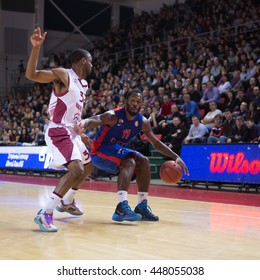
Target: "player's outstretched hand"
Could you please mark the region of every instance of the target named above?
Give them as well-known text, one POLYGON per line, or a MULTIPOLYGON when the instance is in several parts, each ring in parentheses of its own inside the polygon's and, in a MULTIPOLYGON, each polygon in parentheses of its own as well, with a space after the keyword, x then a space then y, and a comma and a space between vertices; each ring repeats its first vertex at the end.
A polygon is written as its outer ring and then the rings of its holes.
POLYGON ((185 175, 189 175, 189 171, 186 165, 183 160, 179 157, 176 159, 176 163, 177 163, 181 166, 184 171, 185 175))

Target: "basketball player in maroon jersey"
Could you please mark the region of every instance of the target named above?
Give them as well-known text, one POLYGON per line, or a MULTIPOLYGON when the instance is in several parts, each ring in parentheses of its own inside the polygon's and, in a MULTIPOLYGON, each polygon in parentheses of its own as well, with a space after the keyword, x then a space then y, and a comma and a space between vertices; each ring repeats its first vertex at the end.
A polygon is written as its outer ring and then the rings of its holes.
POLYGON ((81 115, 84 104, 86 92, 88 88, 88 84, 85 79, 90 73, 92 69, 92 58, 89 52, 83 49, 77 49, 72 52, 71 57, 71 69, 66 69, 61 67, 47 70, 38 70, 37 65, 41 46, 45 40, 47 32, 41 33, 41 29, 38 26, 30 38, 32 48, 26 69, 26 78, 39 83, 53 83, 53 89, 48 108, 50 116, 50 123, 45 134, 45 140, 49 150, 53 156, 53 160, 49 166, 57 169, 64 168, 68 171, 59 181, 44 207, 38 213, 34 220, 35 222, 43 232, 55 232, 59 229, 53 224, 53 212, 55 208, 61 212, 67 212, 73 215, 83 215, 82 211, 78 208, 75 202, 74 196, 81 184, 92 171, 93 167, 88 150, 82 141, 81 136, 74 131, 74 127, 77 122, 81 120, 81 115))

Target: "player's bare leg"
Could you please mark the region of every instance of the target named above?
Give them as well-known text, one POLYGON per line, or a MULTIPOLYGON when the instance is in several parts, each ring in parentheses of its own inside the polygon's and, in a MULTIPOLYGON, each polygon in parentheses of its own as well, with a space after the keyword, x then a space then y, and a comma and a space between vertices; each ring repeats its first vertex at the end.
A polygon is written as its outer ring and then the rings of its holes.
POLYGON ((147 204, 147 200, 150 183, 151 174, 150 173, 150 164, 148 158, 144 156, 138 156, 136 159, 136 168, 137 170, 136 181, 138 188, 138 204, 135 209, 135 212, 141 214, 142 216, 142 220, 149 221, 157 221, 159 220, 158 216, 154 215, 151 210, 149 206, 147 204))
POLYGON ((78 216, 83 214, 83 213, 77 206, 75 201, 74 196, 76 192, 80 187, 81 185, 86 179, 93 171, 93 166, 91 162, 90 162, 85 165, 84 166, 84 172, 76 178, 75 179, 71 186, 71 187, 64 196, 60 203, 59 204, 56 208, 57 211, 62 212, 68 212, 69 214, 78 216))
POLYGON ((120 168, 119 166, 120 171, 118 175, 118 182, 117 180, 118 188, 118 202, 119 202, 116 208, 115 212, 112 217, 113 220, 118 222, 125 221, 137 221, 141 219, 142 217, 141 215, 134 212, 128 204, 127 196, 127 192, 130 184, 132 175, 135 169, 135 160, 131 157, 126 157, 121 161, 120 168))

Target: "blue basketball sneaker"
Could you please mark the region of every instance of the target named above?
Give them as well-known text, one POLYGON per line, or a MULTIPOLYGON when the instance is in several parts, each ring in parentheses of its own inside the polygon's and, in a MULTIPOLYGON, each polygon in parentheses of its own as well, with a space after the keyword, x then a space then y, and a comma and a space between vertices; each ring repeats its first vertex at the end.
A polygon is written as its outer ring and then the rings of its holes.
POLYGON ((134 212, 128 204, 128 201, 126 200, 124 201, 119 203, 116 208, 115 212, 112 217, 112 220, 120 222, 125 221, 137 221, 142 219, 142 215, 139 214, 134 212))
POLYGON ((147 205, 147 200, 145 199, 135 207, 135 213, 142 215, 142 220, 147 221, 159 221, 159 217, 155 215, 151 212, 151 208, 147 205))
POLYGON ((53 225, 53 213, 48 211, 43 212, 42 208, 37 214, 38 215, 34 218, 34 222, 39 225, 40 230, 44 232, 56 232, 58 231, 57 227, 53 225))

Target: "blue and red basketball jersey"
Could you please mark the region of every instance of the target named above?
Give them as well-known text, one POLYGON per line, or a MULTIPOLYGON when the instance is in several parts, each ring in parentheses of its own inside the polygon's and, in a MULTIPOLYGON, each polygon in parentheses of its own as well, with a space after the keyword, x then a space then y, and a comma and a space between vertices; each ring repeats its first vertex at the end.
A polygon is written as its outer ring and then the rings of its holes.
POLYGON ((97 135, 94 137, 91 150, 91 153, 95 153, 102 144, 106 145, 111 144, 117 144, 123 146, 121 147, 126 147, 129 141, 133 138, 139 133, 141 132, 142 122, 142 116, 139 112, 136 116, 134 120, 130 121, 127 119, 126 114, 125 107, 115 108, 114 111, 118 119, 115 126, 113 127, 106 125, 101 126, 98 130, 97 135))

